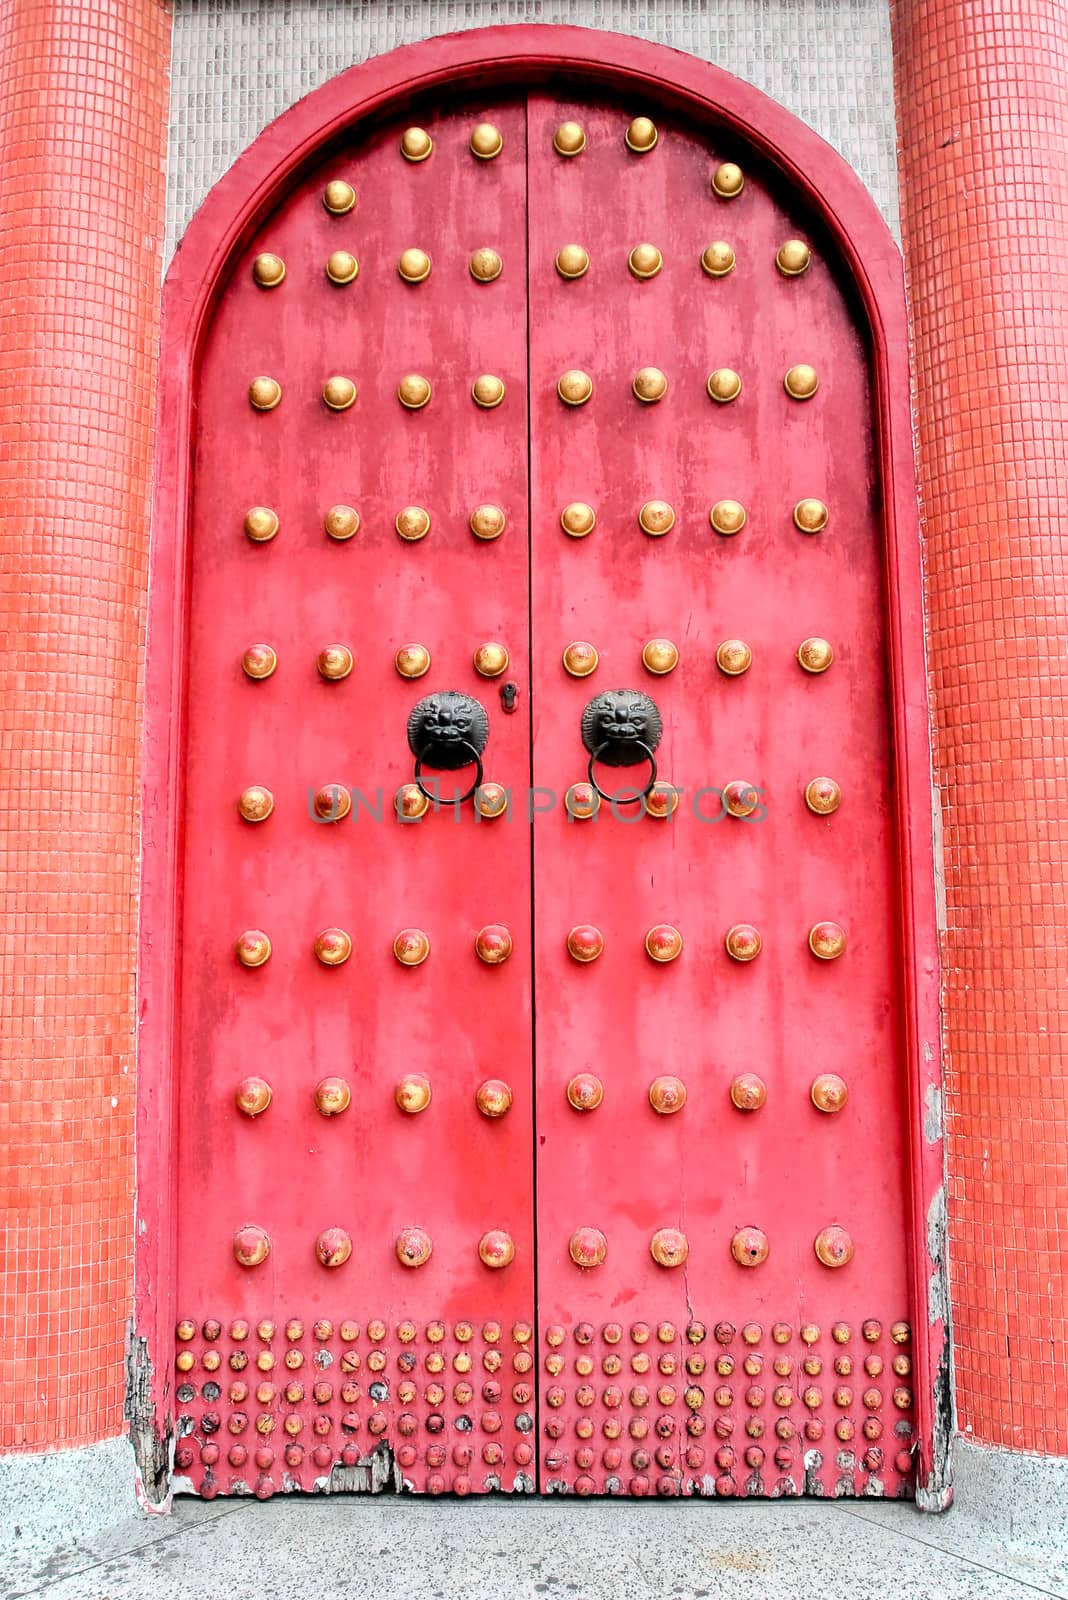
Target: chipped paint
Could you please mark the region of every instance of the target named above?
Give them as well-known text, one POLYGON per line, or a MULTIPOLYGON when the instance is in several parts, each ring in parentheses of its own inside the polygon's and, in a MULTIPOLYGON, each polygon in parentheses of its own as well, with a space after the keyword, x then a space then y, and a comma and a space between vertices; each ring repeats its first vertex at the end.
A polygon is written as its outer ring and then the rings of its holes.
POLYGON ((926 1087, 923 1123, 923 1135, 928 1144, 935 1144, 944 1137, 944 1104, 942 1091, 940 1083, 931 1083, 926 1087))

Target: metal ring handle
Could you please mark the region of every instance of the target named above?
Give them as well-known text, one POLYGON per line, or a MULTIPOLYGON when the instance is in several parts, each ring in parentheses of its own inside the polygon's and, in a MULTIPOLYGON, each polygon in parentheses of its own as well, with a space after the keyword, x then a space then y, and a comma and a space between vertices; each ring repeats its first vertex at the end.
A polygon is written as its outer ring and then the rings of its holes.
POLYGON ((483 765, 480 751, 467 740, 460 739, 456 742, 469 750, 478 773, 471 788, 458 798, 446 799, 439 794, 432 793, 425 788, 421 780, 424 755, 427 745, 416 757, 414 781, 421 793, 434 804, 444 804, 461 805, 471 798, 481 788, 483 781, 483 765))
POLYGON ((599 797, 611 804, 630 804, 643 803, 656 783, 658 772, 654 752, 644 741, 638 740, 633 741, 637 748, 642 751, 649 764, 650 770, 649 780, 644 790, 636 792, 632 798, 621 799, 616 795, 606 793, 598 784, 594 775, 594 765, 602 751, 617 742, 609 739, 598 745, 590 755, 588 766, 588 777, 591 785, 599 797))

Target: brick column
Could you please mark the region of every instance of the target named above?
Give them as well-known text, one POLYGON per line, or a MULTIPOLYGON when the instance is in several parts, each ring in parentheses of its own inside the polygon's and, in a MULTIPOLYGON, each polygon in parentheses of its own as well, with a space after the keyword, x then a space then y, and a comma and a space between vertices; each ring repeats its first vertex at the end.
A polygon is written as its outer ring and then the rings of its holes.
POLYGON ((122 1431, 123 1337, 132 1294, 135 977, 141 667, 164 190, 169 16, 156 0, 0 0, 0 539, 0 1264, 0 1451, 22 1451, 93 1442, 122 1431))
POLYGON ((946 871, 945 988, 950 1254, 960 1428, 982 1442, 1068 1454, 1068 648, 1068 387, 1068 5, 1041 0, 892 0, 904 240, 913 330, 920 481, 925 527, 937 782, 942 801, 946 871))

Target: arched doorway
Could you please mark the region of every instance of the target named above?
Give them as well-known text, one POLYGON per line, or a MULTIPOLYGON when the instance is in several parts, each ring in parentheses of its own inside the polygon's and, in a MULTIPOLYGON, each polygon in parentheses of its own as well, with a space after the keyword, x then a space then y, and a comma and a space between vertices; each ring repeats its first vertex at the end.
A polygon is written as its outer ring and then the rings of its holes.
POLYGON ((158 1415, 174 1420, 176 1481, 202 1494, 320 1487, 601 1494, 918 1494, 940 1479, 935 1444, 944 1328, 929 1321, 926 1214, 940 1182, 939 1149, 920 1132, 925 1090, 938 1076, 926 703, 899 262, 874 205, 832 151, 755 92, 688 57, 576 30, 521 28, 430 42, 349 72, 279 119, 213 192, 187 234, 169 278, 149 701, 151 819, 146 843, 142 1191, 161 1195, 142 1242, 142 1308, 154 1330, 158 1415))

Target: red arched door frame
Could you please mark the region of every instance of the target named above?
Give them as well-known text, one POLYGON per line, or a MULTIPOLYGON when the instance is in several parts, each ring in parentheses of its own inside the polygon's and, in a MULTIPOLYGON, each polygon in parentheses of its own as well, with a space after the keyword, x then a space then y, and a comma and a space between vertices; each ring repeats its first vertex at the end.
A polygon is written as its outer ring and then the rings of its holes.
POLYGON ((569 27, 520 25, 446 36, 399 49, 344 72, 294 106, 264 131, 211 191, 184 236, 165 283, 146 687, 140 995, 136 1316, 131 1369, 133 1431, 144 1498, 151 1505, 165 1497, 174 1407, 169 1351, 174 1318, 172 1258, 177 1200, 174 1143, 175 967, 181 837, 181 761, 193 395, 203 339, 233 256, 308 164, 337 136, 411 97, 486 82, 538 86, 561 74, 632 97, 644 109, 657 102, 727 130, 775 167, 820 219, 854 285, 869 337, 877 456, 883 497, 883 555, 890 698, 897 781, 894 794, 908 1107, 910 1252, 918 1435, 917 1504, 936 1511, 949 1505, 948 1462, 951 1411, 944 1243, 942 1121, 929 1113, 941 1095, 938 971, 922 575, 911 438, 907 325, 901 257, 871 196, 843 158, 796 117, 752 87, 707 62, 626 36, 569 27))

